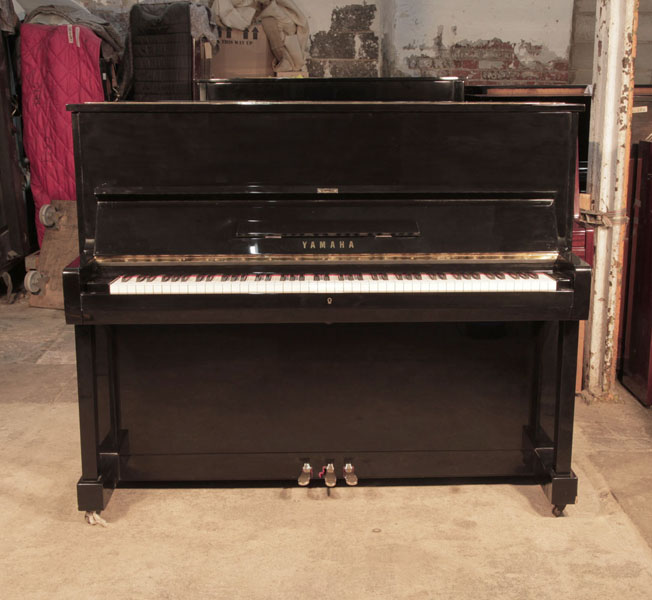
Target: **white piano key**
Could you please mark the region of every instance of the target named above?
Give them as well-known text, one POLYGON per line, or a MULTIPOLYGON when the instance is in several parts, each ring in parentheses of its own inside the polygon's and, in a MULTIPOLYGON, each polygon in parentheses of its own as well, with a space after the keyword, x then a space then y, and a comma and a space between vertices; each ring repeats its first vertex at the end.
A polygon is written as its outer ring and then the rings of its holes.
POLYGON ((206 287, 207 293, 217 294, 221 295, 223 293, 221 283, 221 275, 216 275, 211 279, 207 278, 206 287))
POLYGON ((313 275, 311 274, 305 274, 303 278, 304 279, 300 281, 299 286, 299 293, 305 294, 310 292, 310 284, 313 279, 313 275))
POLYGON ((545 290, 542 289, 542 291, 552 292, 557 290, 557 282, 554 278, 549 275, 545 273, 541 273, 539 277, 543 279, 543 285, 545 288, 545 290))
POLYGON ((113 295, 122 295, 122 275, 112 280, 109 285, 109 293, 113 295))
POLYGON ((398 278, 397 274, 391 273, 393 274, 388 274, 387 293, 402 293, 403 289, 403 285, 402 280, 398 278))
POLYGON ((342 293, 353 293, 354 289, 354 281, 350 280, 348 275, 344 275, 344 279, 342 282, 342 293))
POLYGON ((198 290, 198 286, 196 280, 196 276, 190 276, 187 283, 187 293, 189 294, 193 294, 195 295, 199 293, 198 290))

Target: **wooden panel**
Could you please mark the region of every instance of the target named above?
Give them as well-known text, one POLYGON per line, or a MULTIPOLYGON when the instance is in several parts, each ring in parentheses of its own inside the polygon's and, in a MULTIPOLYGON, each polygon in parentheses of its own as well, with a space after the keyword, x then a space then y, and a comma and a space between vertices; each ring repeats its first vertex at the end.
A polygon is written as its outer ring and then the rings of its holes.
POLYGON ((77 217, 77 202, 56 200, 52 202, 57 212, 58 222, 55 226, 46 229, 39 258, 38 270, 46 280, 43 288, 40 293, 30 295, 30 305, 35 307, 64 309, 62 281, 62 270, 78 256, 77 217))

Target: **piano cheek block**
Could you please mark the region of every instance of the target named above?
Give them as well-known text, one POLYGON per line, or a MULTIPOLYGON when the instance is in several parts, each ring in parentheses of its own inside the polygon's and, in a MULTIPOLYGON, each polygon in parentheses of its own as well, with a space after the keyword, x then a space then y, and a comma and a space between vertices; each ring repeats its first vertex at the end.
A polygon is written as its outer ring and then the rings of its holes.
POLYGON ((79 203, 80 258, 63 272, 66 321, 75 325, 82 465, 77 497, 80 511, 101 511, 120 482, 295 482, 300 486, 363 485, 371 480, 458 478, 480 481, 509 476, 542 483, 557 515, 576 498, 577 482, 571 463, 578 320, 587 316, 591 274, 588 266, 566 252, 570 248, 578 106, 543 104, 412 101, 432 82, 447 100, 458 99, 463 84, 414 80, 271 82, 229 82, 224 91, 241 99, 256 90, 275 96, 264 103, 103 103, 71 106, 79 203), (275 139, 273 157, 265 144, 250 144, 244 157, 222 141, 231 131, 241 139, 275 139), (343 149, 362 145, 384 149, 371 159, 352 160, 343 149), (410 144, 387 144, 399 131, 411 131, 410 144), (289 104, 276 101, 296 97, 313 101, 289 104), (344 93, 349 101, 321 102, 344 93))

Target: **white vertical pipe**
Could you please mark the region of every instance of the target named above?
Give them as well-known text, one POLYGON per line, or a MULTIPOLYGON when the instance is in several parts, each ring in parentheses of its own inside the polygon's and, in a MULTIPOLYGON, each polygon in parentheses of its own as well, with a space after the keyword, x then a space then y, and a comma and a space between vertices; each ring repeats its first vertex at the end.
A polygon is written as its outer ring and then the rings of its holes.
POLYGON ((584 366, 585 386, 593 396, 604 396, 610 393, 615 381, 615 365, 619 319, 624 236, 626 223, 627 184, 631 133, 631 116, 633 97, 634 65, 638 8, 638 0, 597 0, 596 13, 596 31, 593 72, 593 98, 590 129, 589 162, 589 190, 592 200, 592 209, 606 215, 605 225, 597 228, 591 311, 587 328, 587 341, 585 345, 584 366))

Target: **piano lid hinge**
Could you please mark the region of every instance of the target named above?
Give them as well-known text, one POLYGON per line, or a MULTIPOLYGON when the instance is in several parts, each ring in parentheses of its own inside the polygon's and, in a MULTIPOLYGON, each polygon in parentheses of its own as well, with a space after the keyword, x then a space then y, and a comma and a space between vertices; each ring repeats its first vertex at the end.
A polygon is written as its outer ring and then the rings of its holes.
POLYGON ((621 225, 626 225, 629 220, 625 210, 613 211, 596 211, 585 209, 580 209, 580 219, 581 222, 594 227, 605 227, 609 228, 621 225))

